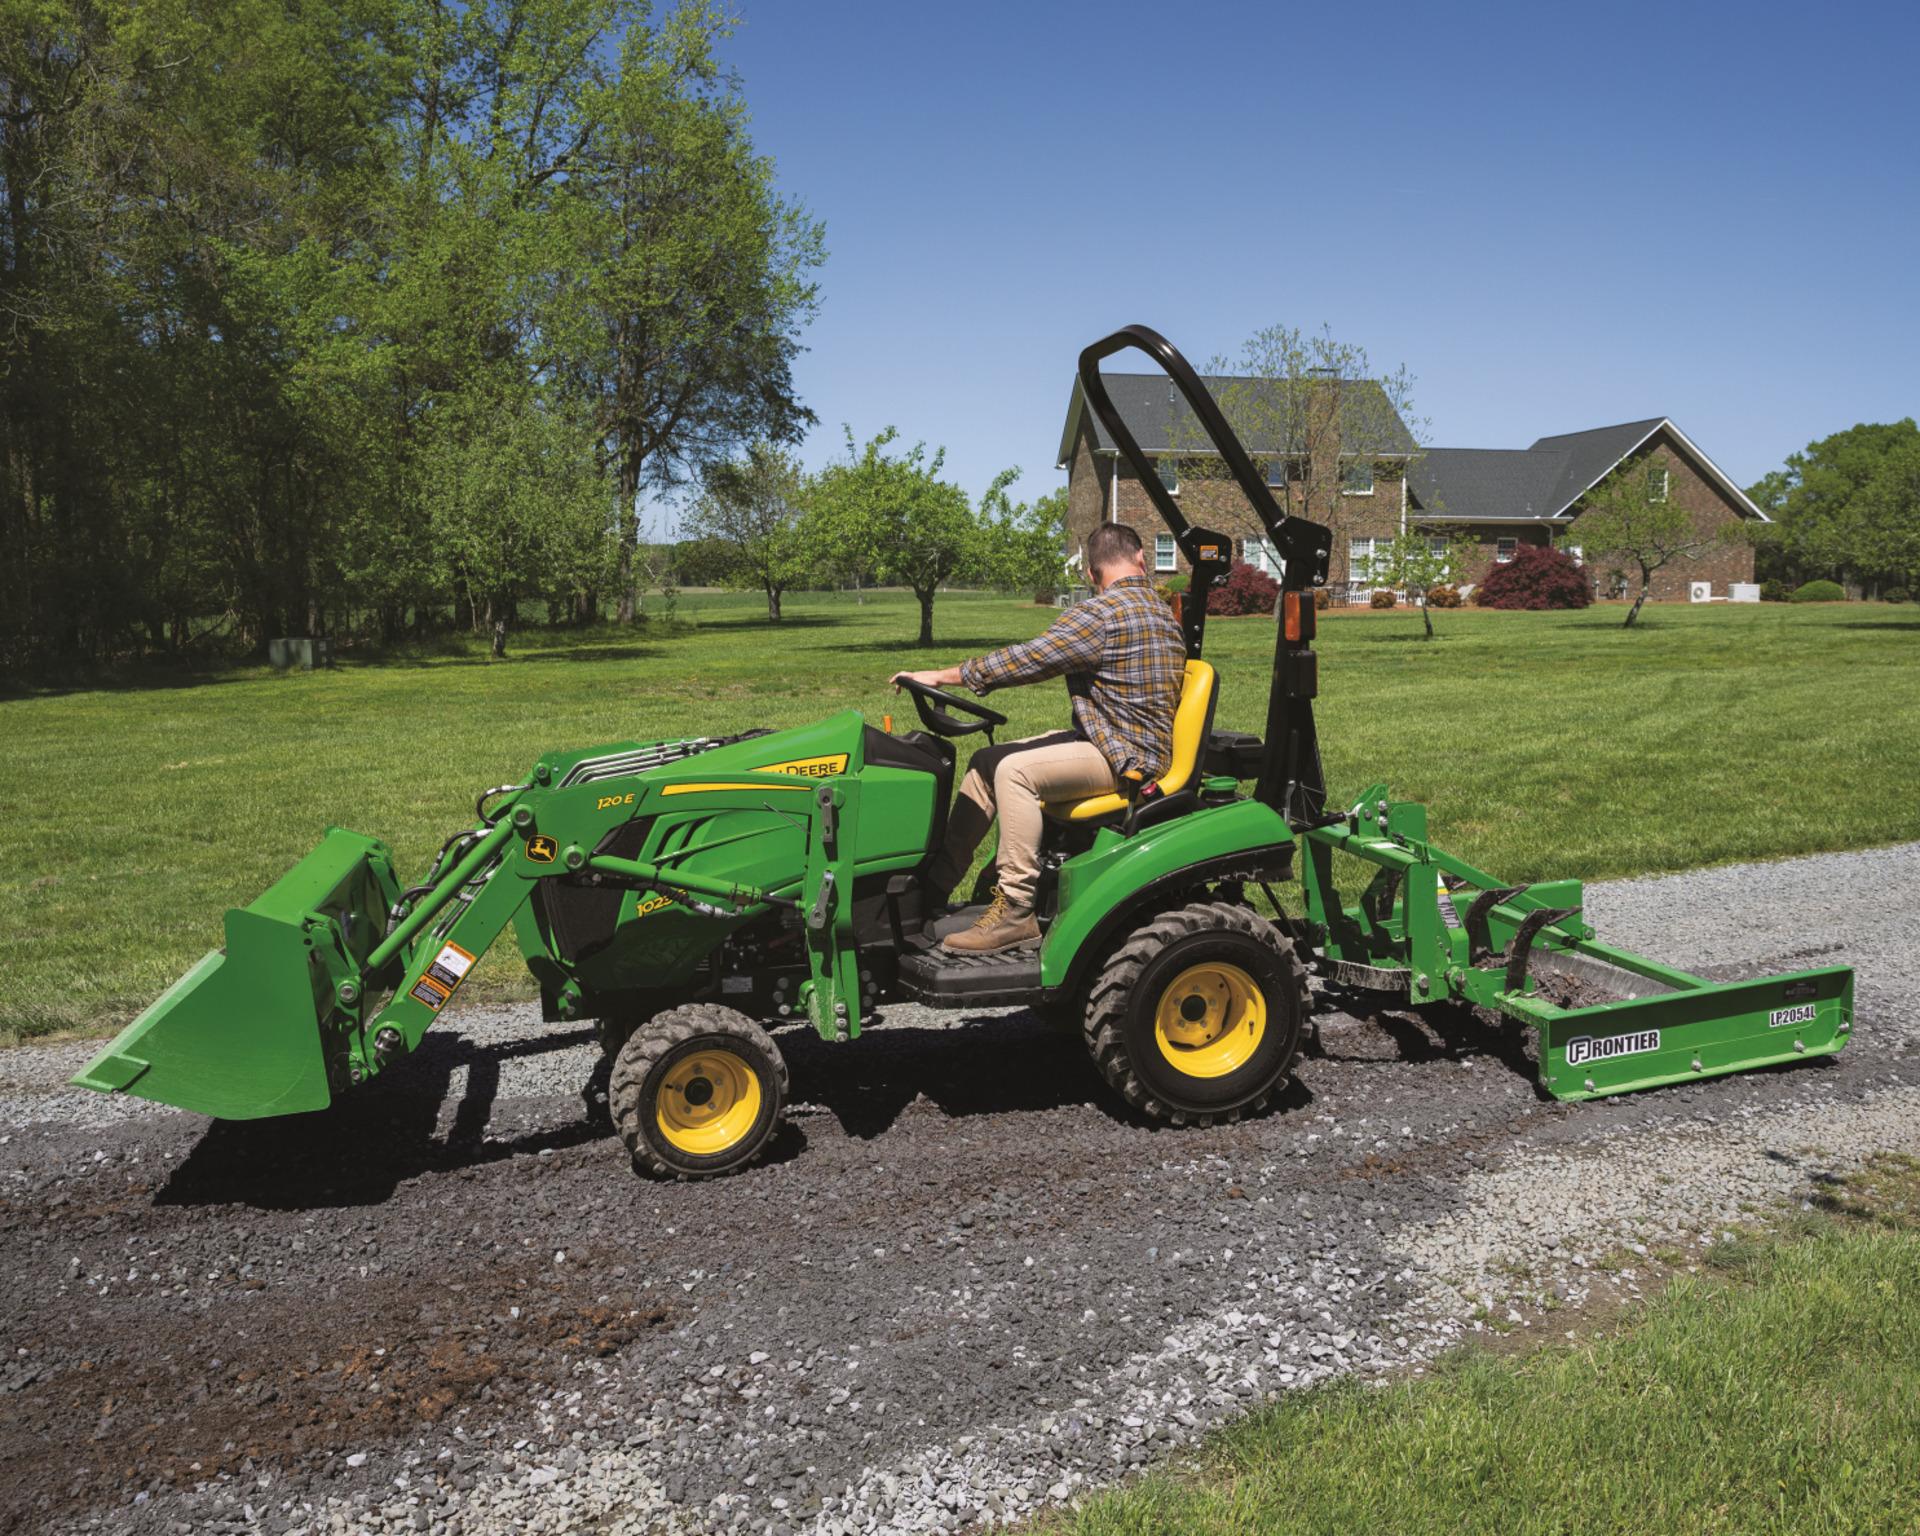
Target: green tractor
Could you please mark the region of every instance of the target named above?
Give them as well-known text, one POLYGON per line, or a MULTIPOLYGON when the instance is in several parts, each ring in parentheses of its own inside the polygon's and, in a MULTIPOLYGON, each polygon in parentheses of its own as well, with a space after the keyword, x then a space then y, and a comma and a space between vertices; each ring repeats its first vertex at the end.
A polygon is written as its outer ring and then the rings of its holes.
POLYGON ((1430 843, 1424 806, 1393 800, 1380 784, 1329 810, 1315 728, 1314 594, 1329 572, 1329 532, 1282 509, 1186 360, 1153 330, 1130 326, 1085 349, 1078 363, 1083 392, 1183 550, 1193 572, 1181 619, 1189 655, 1170 770, 1157 783, 1050 808, 1037 944, 986 955, 959 955, 936 944, 920 879, 942 838, 958 765, 955 741, 1006 725, 1004 715, 937 689, 914 688, 922 728, 894 736, 849 710, 805 727, 549 753, 519 783, 486 791, 421 882, 403 887, 382 842, 339 828, 251 905, 226 913, 225 940, 108 1045, 74 1081, 218 1117, 244 1119, 313 1111, 405 1061, 509 923, 552 1021, 597 1021, 610 1059, 609 1112, 637 1167, 656 1176, 709 1177, 749 1165, 777 1132, 789 1087, 769 1021, 803 1019, 827 1041, 850 1042, 895 998, 949 1009, 1022 1004, 1078 1028, 1099 1071, 1129 1107, 1172 1124, 1203 1125, 1255 1112, 1287 1082, 1310 1010, 1307 967, 1413 1005, 1463 1001, 1534 1029, 1544 1089, 1558 1099, 1583 1099, 1840 1051, 1852 1027, 1852 972, 1839 966, 1720 985, 1595 941, 1575 881, 1507 885, 1430 843), (1203 657, 1208 591, 1230 570, 1230 538, 1187 523, 1111 402, 1098 365, 1128 347, 1161 366, 1217 448, 1285 565, 1265 736, 1215 729, 1216 674, 1203 657), (1334 882, 1354 868, 1366 881, 1349 901, 1334 882))

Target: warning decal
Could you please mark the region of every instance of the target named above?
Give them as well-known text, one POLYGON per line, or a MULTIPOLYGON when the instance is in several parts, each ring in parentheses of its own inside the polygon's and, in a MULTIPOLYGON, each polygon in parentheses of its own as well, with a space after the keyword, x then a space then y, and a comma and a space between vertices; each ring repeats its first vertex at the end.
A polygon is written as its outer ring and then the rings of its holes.
POLYGON ((442 988, 428 977, 423 975, 410 992, 410 996, 437 1012, 449 999, 450 991, 442 988))
POLYGON ((449 993, 458 986, 475 962, 476 956, 453 943, 446 943, 427 968, 425 975, 435 981, 449 993))

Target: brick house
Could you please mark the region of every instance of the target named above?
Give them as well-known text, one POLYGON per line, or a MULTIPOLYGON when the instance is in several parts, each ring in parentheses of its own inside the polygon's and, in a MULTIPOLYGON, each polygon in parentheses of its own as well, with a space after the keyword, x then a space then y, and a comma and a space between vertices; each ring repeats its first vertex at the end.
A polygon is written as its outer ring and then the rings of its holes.
MULTIPOLYGON (((1541 438, 1525 449, 1419 449, 1376 382, 1328 379, 1311 387, 1329 392, 1313 442, 1279 442, 1277 432, 1250 431, 1245 445, 1277 495, 1284 493, 1292 509, 1332 525, 1336 536, 1330 583, 1336 592, 1364 601, 1373 551, 1409 526, 1425 525, 1470 548, 1461 581, 1470 588, 1525 543, 1557 542, 1579 557, 1578 518, 1586 492, 1622 465, 1647 472, 1662 493, 1688 508, 1703 536, 1740 521, 1766 520, 1763 512, 1667 417, 1541 438)), ((1239 559, 1275 573, 1278 565, 1241 493, 1224 475, 1224 465, 1195 453, 1190 419, 1161 374, 1105 374, 1114 404, 1192 523, 1234 535, 1239 559)), ((1060 441, 1058 467, 1069 470, 1068 526, 1075 559, 1094 525, 1112 519, 1136 528, 1148 548, 1150 570, 1171 575, 1186 566, 1143 489, 1089 410, 1076 381, 1060 441)), ((1753 550, 1742 543, 1717 543, 1655 575, 1653 598, 1685 600, 1695 583, 1708 583, 1715 598, 1753 579, 1753 550)), ((1611 592, 1616 573, 1594 566, 1595 591, 1611 592)), ((1216 394, 1259 381, 1208 378, 1216 394)))

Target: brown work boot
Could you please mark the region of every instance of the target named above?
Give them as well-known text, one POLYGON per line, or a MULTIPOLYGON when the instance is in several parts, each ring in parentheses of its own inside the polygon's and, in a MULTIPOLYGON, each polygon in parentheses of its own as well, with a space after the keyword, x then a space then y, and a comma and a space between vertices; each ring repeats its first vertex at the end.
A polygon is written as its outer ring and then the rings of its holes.
POLYGON ((947 936, 942 941, 944 948, 961 953, 991 953, 1038 940, 1040 932, 1033 909, 1014 907, 1003 892, 996 886, 992 901, 971 928, 947 936))

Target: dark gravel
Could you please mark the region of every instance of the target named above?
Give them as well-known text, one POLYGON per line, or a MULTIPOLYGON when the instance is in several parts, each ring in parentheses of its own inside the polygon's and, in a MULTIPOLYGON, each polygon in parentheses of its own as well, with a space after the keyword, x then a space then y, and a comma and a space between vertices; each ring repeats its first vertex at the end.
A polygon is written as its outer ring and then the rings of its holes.
POLYGON ((1127 1473, 1258 1398, 1338 1372, 1404 1368, 1551 1286, 1576 1295, 1584 1269, 1619 1244, 1702 1234, 1873 1147, 1920 1144, 1919 964, 1908 923, 1920 904, 1920 844, 1595 888, 1587 910, 1607 939, 1726 976, 1835 960, 1860 968, 1858 1037, 1840 1059, 1581 1106, 1541 1100, 1519 1039, 1464 1012, 1378 1013, 1360 996, 1322 996, 1323 1047, 1282 1109, 1254 1123, 1204 1132, 1156 1130, 1117 1115, 1078 1048, 1022 1013, 963 1020, 902 1007, 852 1048, 783 1033, 798 1109, 771 1165, 713 1185, 638 1183, 592 1098, 595 1056, 584 1030, 545 1031, 527 1011, 473 1009, 432 1035, 418 1060, 325 1116, 245 1126, 135 1108, 58 1088, 85 1049, 55 1046, 0 1055, 0 1285, 0 1529, 213 1530, 914 1530, 1010 1517, 1127 1473))

